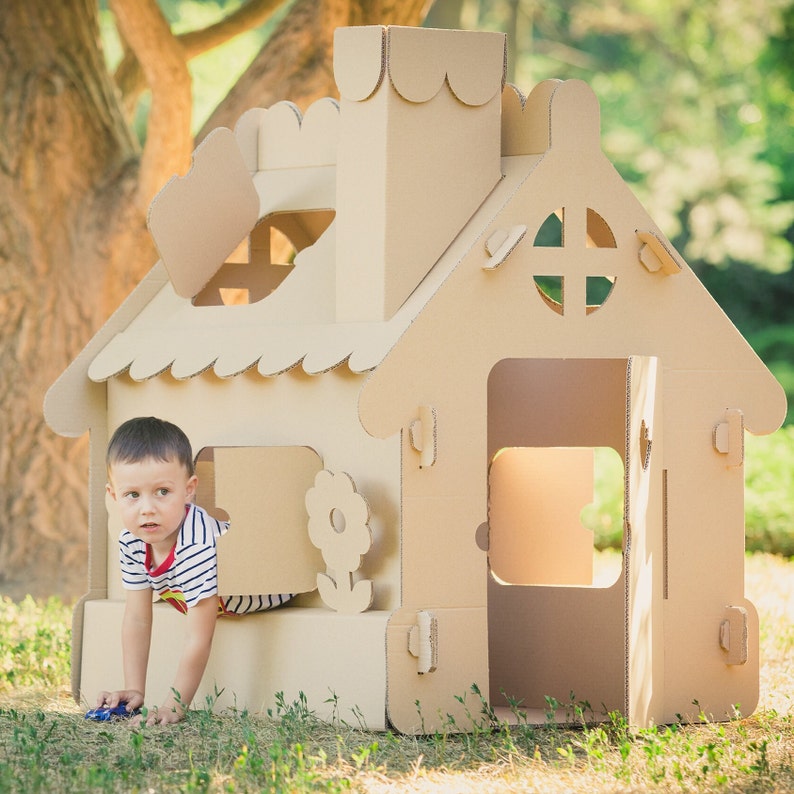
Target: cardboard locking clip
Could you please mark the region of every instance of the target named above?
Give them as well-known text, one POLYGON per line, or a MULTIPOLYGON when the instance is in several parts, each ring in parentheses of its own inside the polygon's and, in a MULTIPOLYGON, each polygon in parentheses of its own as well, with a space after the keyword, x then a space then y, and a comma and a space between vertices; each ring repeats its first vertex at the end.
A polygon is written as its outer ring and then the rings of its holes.
POLYGON ((408 651, 417 658, 417 672, 421 675, 434 672, 437 668, 438 660, 438 627, 436 615, 428 611, 422 610, 417 613, 417 624, 411 627, 408 637, 408 651))
POLYGON ((419 417, 412 422, 409 429, 411 446, 420 453, 420 468, 427 468, 435 464, 437 452, 437 415, 435 409, 430 406, 422 405, 419 409, 419 417))
POLYGON ((727 456, 726 465, 730 467, 737 467, 743 465, 744 455, 744 418, 741 409, 726 409, 725 420, 716 425, 713 432, 713 441, 715 449, 727 456))
POLYGON ((680 272, 682 268, 675 259, 672 252, 655 232, 637 230, 636 234, 642 244, 638 254, 639 260, 648 271, 653 273, 661 270, 664 275, 674 275, 680 272))
POLYGON ((489 261, 483 265, 483 269, 492 270, 500 266, 507 258, 523 239, 526 233, 527 229, 526 225, 519 225, 506 229, 497 229, 488 239, 485 244, 486 250, 489 256, 489 261))
POLYGON ((747 610, 741 607, 728 606, 725 611, 726 617, 720 622, 719 639, 721 648, 728 653, 726 663, 730 665, 744 665, 748 660, 748 637, 747 610))

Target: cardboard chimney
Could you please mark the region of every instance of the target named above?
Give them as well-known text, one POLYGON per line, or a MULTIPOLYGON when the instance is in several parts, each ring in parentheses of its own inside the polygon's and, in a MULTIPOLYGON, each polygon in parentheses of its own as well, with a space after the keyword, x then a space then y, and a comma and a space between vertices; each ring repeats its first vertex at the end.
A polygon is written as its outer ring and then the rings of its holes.
MULTIPOLYGON (((91 702, 99 689, 121 685, 120 625, 125 603, 117 563, 118 523, 104 503, 104 450, 113 428, 134 415, 158 415, 184 427, 198 456, 201 505, 231 518, 233 528, 220 543, 220 587, 225 592, 294 592, 300 595, 275 612, 220 621, 198 702, 220 690, 216 705, 264 709, 302 692, 320 716, 356 714, 375 730, 434 731, 449 714, 465 729, 467 706, 459 701, 476 684, 499 714, 517 701, 529 721, 545 722, 546 697, 590 702, 597 720, 616 709, 638 726, 706 715, 716 720, 755 709, 758 693, 758 618, 744 594, 744 433, 771 434, 785 417, 785 393, 601 153, 598 102, 583 81, 543 81, 526 98, 504 82, 505 39, 502 34, 373 26, 336 31, 334 65, 341 100, 322 99, 302 113, 290 102, 247 112, 232 131, 217 129, 196 150, 190 172, 169 182, 151 205, 150 228, 163 258, 50 389, 44 410, 51 428, 67 436, 91 433, 89 591, 74 609, 74 695, 91 702), (593 574, 593 534, 581 526, 579 511, 592 499, 594 450, 610 448, 623 462, 624 523, 622 565, 607 584, 593 574)), ((172 607, 156 604, 148 693, 168 692, 186 621, 172 607)))

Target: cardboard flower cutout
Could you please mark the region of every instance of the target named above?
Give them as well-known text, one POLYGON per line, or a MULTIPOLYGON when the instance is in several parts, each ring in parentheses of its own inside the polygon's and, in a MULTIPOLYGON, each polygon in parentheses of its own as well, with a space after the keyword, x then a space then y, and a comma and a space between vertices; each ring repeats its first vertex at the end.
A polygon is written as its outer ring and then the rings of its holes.
POLYGON ((334 473, 324 469, 318 473, 313 486, 306 494, 306 505, 309 516, 308 528, 310 540, 321 552, 329 572, 317 574, 317 586, 324 603, 329 607, 338 611, 351 614, 365 611, 372 603, 373 589, 371 580, 362 580, 353 584, 352 573, 361 566, 362 558, 372 545, 372 535, 368 525, 369 509, 367 502, 356 490, 354 480, 344 472, 334 473))

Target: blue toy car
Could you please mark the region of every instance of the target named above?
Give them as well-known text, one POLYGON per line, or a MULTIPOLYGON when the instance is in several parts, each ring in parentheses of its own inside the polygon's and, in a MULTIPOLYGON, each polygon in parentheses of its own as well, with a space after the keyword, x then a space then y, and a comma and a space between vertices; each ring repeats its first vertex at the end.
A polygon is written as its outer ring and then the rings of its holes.
POLYGON ((85 716, 85 720, 102 721, 113 721, 125 719, 132 717, 140 713, 140 709, 135 709, 131 711, 127 711, 126 706, 126 702, 122 701, 115 708, 105 707, 101 707, 89 710, 85 716))

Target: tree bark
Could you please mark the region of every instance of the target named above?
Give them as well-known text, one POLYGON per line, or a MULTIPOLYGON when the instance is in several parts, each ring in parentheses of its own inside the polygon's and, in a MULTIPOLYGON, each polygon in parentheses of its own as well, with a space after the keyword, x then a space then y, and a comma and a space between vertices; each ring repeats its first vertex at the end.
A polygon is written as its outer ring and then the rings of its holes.
MULTIPOLYGON (((121 112, 117 91, 107 71, 100 45, 96 0, 13 0, 0 5, 0 338, 0 591, 17 596, 59 594, 71 598, 84 591, 87 554, 87 438, 76 441, 57 437, 45 424, 41 406, 47 389, 156 260, 140 199, 138 146, 121 112)), ((150 180, 162 184, 170 174, 161 174, 150 180)))
POLYGON ((88 340, 102 319, 104 296, 118 291, 109 284, 113 264, 128 246, 119 235, 114 252, 104 237, 120 227, 135 181, 135 144, 122 118, 98 46, 97 9, 92 0, 12 0, 0 8, 0 334, 0 591, 21 594, 12 583, 26 590, 74 593, 84 578, 87 539, 86 442, 57 438, 45 425, 41 411, 45 390, 88 340))
POLYGON ((147 123, 147 134, 139 172, 136 202, 142 214, 146 213, 152 200, 163 184, 163 178, 174 173, 184 174, 188 170, 192 149, 191 123, 192 101, 192 86, 185 53, 171 31, 155 0, 110 0, 120 33, 137 58, 151 91, 152 100, 147 123))
MULTIPOLYGON (((283 0, 248 0, 243 5, 216 23, 200 30, 186 32, 176 36, 187 61, 213 48, 223 44, 238 35, 262 24, 283 4, 283 0)), ((131 122, 141 93, 147 88, 147 81, 139 60, 131 49, 127 49, 114 74, 114 79, 122 94, 122 100, 126 119, 131 122)))
MULTIPOLYGON (((158 258, 144 221, 149 200, 174 172, 184 173, 193 145, 189 135, 190 87, 186 64, 189 53, 170 33, 154 0, 112 0, 122 37, 142 65, 153 94, 146 144, 142 153, 124 115, 120 95, 106 67, 100 43, 97 0, 0 0, 0 407, 0 594, 75 597, 84 592, 87 557, 87 436, 77 441, 58 437, 45 424, 42 409, 44 393, 158 258)), ((305 107, 316 98, 335 93, 331 65, 332 30, 339 25, 376 23, 419 24, 427 0, 296 0, 286 19, 217 115, 233 123, 245 109, 288 98, 305 107)), ((263 0, 250 2, 263 14, 263 0)))

